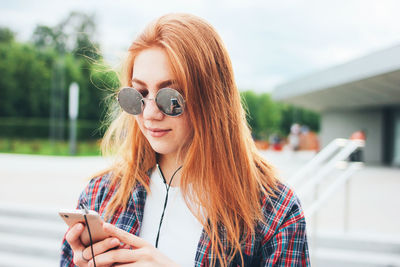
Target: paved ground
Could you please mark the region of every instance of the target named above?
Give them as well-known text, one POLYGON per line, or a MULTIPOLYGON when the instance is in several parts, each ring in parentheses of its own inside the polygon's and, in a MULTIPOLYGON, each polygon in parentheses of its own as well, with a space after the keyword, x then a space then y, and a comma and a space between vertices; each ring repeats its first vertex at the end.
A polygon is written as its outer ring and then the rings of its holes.
MULTIPOLYGON (((97 157, 56 157, 0 154, 0 203, 27 204, 43 207, 56 208, 74 208, 79 194, 91 175, 107 167, 110 161, 97 157)), ((355 174, 350 183, 350 196, 349 207, 350 211, 349 228, 351 232, 370 235, 381 234, 400 237, 400 210, 398 202, 400 187, 400 168, 368 167, 355 174)), ((344 190, 340 190, 335 195, 318 214, 318 229, 324 231, 337 232, 343 231, 344 220, 343 216, 344 200, 344 190)), ((277 168, 284 181, 314 155, 310 153, 292 153, 288 152, 276 153, 268 151, 262 153, 277 168)))
POLYGON ((0 154, 0 192, 0 202, 10 202, 18 204, 35 204, 47 207, 75 208, 79 194, 88 181, 91 175, 107 167, 109 162, 103 158, 97 157, 61 157, 39 156, 8 154, 0 154))

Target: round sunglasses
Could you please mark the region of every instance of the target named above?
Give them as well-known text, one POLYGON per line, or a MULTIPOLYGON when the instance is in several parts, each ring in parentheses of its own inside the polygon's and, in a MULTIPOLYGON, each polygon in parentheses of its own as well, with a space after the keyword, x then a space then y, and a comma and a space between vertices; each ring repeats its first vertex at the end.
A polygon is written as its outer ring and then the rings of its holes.
POLYGON ((185 105, 185 101, 182 96, 177 90, 170 88, 163 88, 158 91, 156 97, 151 99, 149 98, 144 98, 140 92, 134 88, 130 87, 123 87, 118 94, 118 101, 122 109, 128 113, 134 115, 138 115, 142 113, 145 105, 146 101, 154 100, 156 103, 159 109, 164 115, 175 117, 181 115, 184 111, 185 105))

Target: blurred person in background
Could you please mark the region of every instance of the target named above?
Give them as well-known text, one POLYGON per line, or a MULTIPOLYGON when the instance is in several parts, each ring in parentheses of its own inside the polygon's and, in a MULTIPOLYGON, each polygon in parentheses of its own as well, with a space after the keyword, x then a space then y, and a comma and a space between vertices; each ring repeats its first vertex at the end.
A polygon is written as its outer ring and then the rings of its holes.
MULTIPOLYGON (((349 159, 350 161, 355 162, 364 162, 363 149, 362 147, 358 147, 355 151, 350 154, 349 159)), ((354 132, 353 132, 350 137, 350 140, 360 140, 365 142, 366 141, 366 137, 365 130, 359 130, 354 132)))
POLYGON ((308 150, 319 151, 319 142, 317 134, 315 132, 311 131, 307 125, 303 125, 300 127, 299 142, 298 150, 308 150))
POLYGON ((297 123, 293 123, 290 129, 290 133, 288 137, 288 142, 289 146, 292 150, 296 151, 299 149, 300 143, 300 131, 301 129, 299 124, 297 123))
MULTIPOLYGON (((103 150, 113 152, 116 157, 115 165, 91 180, 80 196, 78 205, 83 204, 99 213, 107 221, 102 228, 110 237, 93 244, 96 266, 309 266, 309 259, 305 218, 298 199, 292 190, 279 181, 272 167, 259 153, 252 138, 234 79, 231 62, 224 44, 212 26, 202 19, 189 14, 169 14, 159 18, 147 26, 131 45, 121 76, 121 88, 116 92, 121 108, 117 106, 117 114, 103 138, 103 150)), ((85 227, 79 222, 68 230, 62 245, 61 266, 94 266, 90 247, 84 247, 79 238, 85 227)))

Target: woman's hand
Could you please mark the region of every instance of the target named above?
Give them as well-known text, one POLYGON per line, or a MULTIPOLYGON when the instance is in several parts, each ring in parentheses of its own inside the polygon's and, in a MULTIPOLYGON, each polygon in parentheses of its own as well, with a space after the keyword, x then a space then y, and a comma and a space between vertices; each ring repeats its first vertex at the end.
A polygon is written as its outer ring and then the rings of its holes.
MULTIPOLYGON (((152 245, 143 239, 118 228, 113 225, 108 223, 104 223, 103 226, 104 231, 114 238, 116 238, 125 244, 124 248, 112 250, 96 255, 95 258, 96 266, 136 266, 164 266, 173 267, 178 265, 168 258, 152 245), (126 245, 130 246, 129 250, 126 245)), ((91 259, 88 266, 94 266, 91 259)))
MULTIPOLYGON (((84 225, 81 223, 77 223, 67 231, 66 239, 70 246, 73 251, 73 260, 74 264, 80 267, 87 267, 89 262, 92 258, 91 247, 85 247, 81 242, 80 237, 84 229, 84 225)), ((96 243, 93 246, 94 255, 98 255, 106 251, 116 247, 120 246, 120 241, 114 237, 110 237, 96 243)), ((104 266, 110 266, 109 264, 104 266)))

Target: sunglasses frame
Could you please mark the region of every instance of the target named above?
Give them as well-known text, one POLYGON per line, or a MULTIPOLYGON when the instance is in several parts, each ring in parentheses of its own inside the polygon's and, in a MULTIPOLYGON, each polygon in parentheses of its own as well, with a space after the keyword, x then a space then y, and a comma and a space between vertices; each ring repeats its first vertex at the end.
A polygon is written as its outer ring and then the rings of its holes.
MULTIPOLYGON (((177 117, 183 114, 185 110, 185 104, 186 102, 181 93, 177 90, 173 88, 167 87, 159 89, 155 97, 156 98, 147 98, 143 97, 139 90, 133 87, 122 87, 118 93, 117 97, 116 97, 118 101, 121 108, 126 112, 132 115, 138 115, 142 114, 145 107, 146 101, 154 100, 160 112, 161 112, 165 115, 171 117, 177 117), (164 92, 164 90, 173 90, 177 96, 179 102, 180 106, 182 110, 179 114, 175 115, 171 115, 166 113, 161 107, 160 109, 160 105, 157 101, 157 98, 161 92, 164 92), (121 100, 120 95, 123 90, 134 90, 137 95, 136 98, 140 96, 140 99, 138 99, 140 102, 140 112, 131 112, 128 107, 126 107, 124 103, 120 102, 124 100, 121 100), (180 98, 181 101, 179 101, 180 98)), ((132 97, 136 97, 135 96, 132 95, 132 97)))

